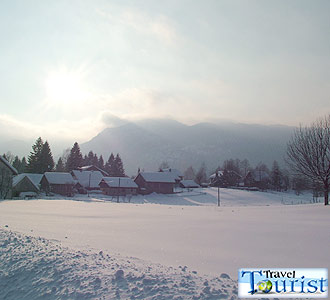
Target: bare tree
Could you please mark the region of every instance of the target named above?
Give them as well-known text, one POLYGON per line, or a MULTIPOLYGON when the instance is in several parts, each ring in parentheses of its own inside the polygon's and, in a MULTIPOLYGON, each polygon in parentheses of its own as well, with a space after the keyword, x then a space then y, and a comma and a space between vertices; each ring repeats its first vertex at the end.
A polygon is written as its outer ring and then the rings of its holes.
POLYGON ((294 133, 287 147, 287 162, 293 170, 298 174, 303 175, 309 178, 314 182, 322 183, 324 194, 324 204, 327 205, 329 204, 328 196, 329 192, 330 170, 330 113, 329 115, 316 121, 307 127, 300 126, 294 133))
POLYGON ((206 167, 205 162, 203 162, 200 168, 196 174, 195 177, 195 181, 199 184, 205 183, 207 179, 206 172, 206 167))

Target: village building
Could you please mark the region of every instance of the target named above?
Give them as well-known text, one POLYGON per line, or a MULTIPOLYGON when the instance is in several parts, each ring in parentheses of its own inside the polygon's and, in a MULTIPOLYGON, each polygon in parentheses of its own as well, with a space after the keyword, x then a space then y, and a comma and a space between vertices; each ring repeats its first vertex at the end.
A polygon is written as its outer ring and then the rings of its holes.
POLYGON ((100 168, 94 165, 89 165, 91 166, 86 166, 78 167, 77 170, 84 171, 98 171, 102 173, 103 177, 106 177, 110 175, 107 172, 100 168))
POLYGON ((223 171, 219 170, 220 171, 217 171, 209 176, 209 182, 210 186, 215 186, 219 185, 220 187, 220 179, 223 175, 223 171))
POLYGON ((43 174, 23 173, 18 175, 13 178, 13 196, 18 197, 18 196, 25 197, 25 196, 29 197, 36 196, 40 191, 40 183, 43 176, 43 174))
POLYGON ((50 193, 59 194, 65 196, 73 196, 73 189, 76 183, 70 173, 60 172, 46 172, 43 176, 41 180, 41 190, 45 191, 48 195, 50 193))
POLYGON ((125 177, 105 177, 100 181, 99 185, 103 193, 103 194, 113 196, 119 196, 136 195, 138 190, 138 186, 131 178, 125 177))
POLYGON ((200 185, 198 184, 193 180, 181 180, 180 185, 181 188, 189 188, 187 189, 194 188, 200 188, 200 185))
POLYGON ((12 198, 12 182, 13 176, 17 175, 18 173, 17 171, 4 157, 0 156, 0 199, 8 199, 12 198))
POLYGON ((177 169, 169 168, 165 168, 167 169, 160 169, 160 172, 167 172, 173 176, 174 177, 176 186, 179 186, 180 182, 182 181, 184 177, 182 173, 177 169))
POLYGON ((91 171, 74 170, 70 172, 74 180, 76 180, 76 184, 75 186, 77 189, 79 193, 85 194, 88 192, 86 191, 95 190, 100 190, 100 188, 99 184, 103 177, 104 177, 102 173, 99 171, 89 170, 91 171))
POLYGON ((140 172, 137 176, 134 181, 138 185, 139 189, 139 192, 143 194, 149 194, 154 192, 157 193, 166 194, 170 194, 174 192, 174 187, 176 182, 175 178, 171 172, 140 172))

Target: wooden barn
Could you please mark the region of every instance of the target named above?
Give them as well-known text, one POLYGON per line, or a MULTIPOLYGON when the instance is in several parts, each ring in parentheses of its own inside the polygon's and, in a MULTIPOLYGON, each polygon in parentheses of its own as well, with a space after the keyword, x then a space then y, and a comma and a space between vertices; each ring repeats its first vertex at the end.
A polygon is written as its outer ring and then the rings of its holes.
POLYGON ((59 194, 65 196, 73 196, 73 189, 76 183, 70 173, 60 172, 46 172, 43 176, 41 180, 41 190, 45 191, 47 194, 50 193, 59 194))
POLYGON ((174 192, 174 188, 176 181, 174 175, 169 172, 140 172, 137 176, 134 181, 138 185, 139 189, 139 192, 143 194, 149 194, 154 192, 157 193, 166 194, 170 194, 174 192))
POLYGON ((40 191, 40 183, 43 176, 43 174, 23 173, 18 175, 13 178, 13 194, 16 198, 22 194, 30 194, 28 195, 38 194, 40 191))
POLYGON ((100 187, 103 193, 103 194, 113 196, 121 196, 132 195, 136 195, 138 190, 138 186, 131 178, 125 177, 104 177, 99 184, 100 187))
POLYGON ((12 182, 13 176, 18 174, 17 170, 3 157, 0 154, 0 199, 8 199, 12 198, 12 182))

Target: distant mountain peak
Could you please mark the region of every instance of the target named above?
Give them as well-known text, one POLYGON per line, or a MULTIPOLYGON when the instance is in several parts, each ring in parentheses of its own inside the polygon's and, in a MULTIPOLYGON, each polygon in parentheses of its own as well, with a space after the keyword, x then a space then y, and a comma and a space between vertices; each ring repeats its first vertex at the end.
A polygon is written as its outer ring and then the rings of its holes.
POLYGON ((195 168, 199 168, 204 161, 210 171, 216 169, 225 160, 231 158, 248 159, 251 164, 257 164, 260 160, 270 165, 274 160, 282 161, 286 148, 286 144, 292 133, 294 127, 286 126, 232 123, 228 122, 217 124, 209 122, 204 122, 193 125, 187 125, 171 119, 147 119, 128 123, 115 127, 105 129, 89 141, 80 146, 84 154, 91 150, 107 159, 111 152, 120 153, 124 163, 126 171, 129 175, 135 174, 138 167, 151 171, 155 171, 163 161, 167 161, 171 167, 183 171, 191 165, 195 168))

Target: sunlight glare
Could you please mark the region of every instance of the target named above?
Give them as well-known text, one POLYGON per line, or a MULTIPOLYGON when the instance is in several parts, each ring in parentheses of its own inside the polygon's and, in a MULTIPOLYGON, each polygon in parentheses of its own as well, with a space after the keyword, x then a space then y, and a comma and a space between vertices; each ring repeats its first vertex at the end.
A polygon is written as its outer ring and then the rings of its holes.
POLYGON ((84 88, 82 81, 83 77, 83 73, 78 70, 69 70, 66 68, 62 68, 58 70, 50 73, 45 82, 47 101, 54 105, 62 105, 64 104, 81 102, 86 100, 87 94, 84 88))

